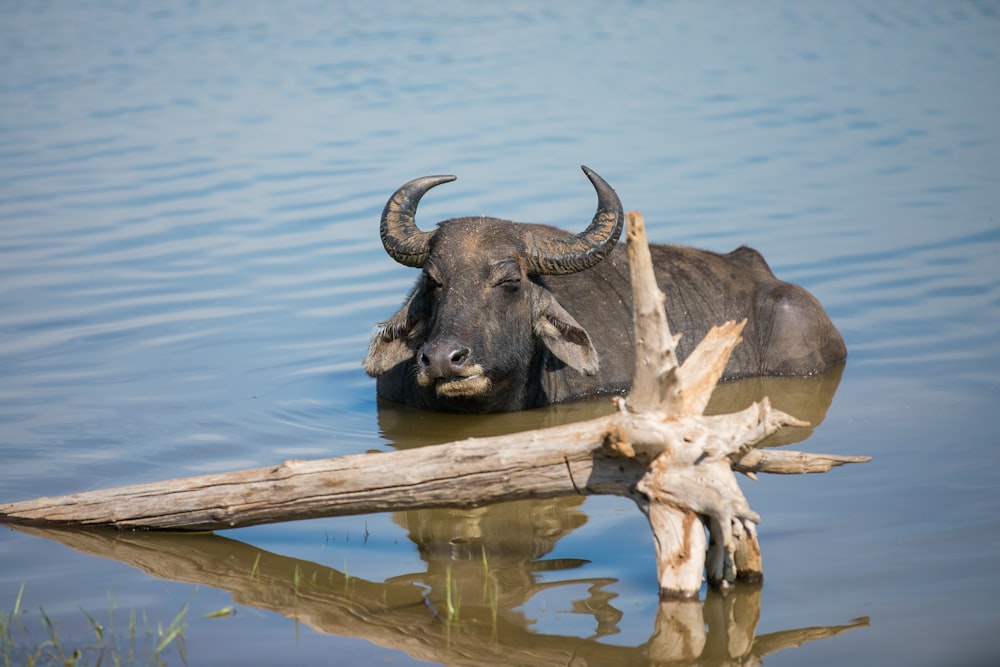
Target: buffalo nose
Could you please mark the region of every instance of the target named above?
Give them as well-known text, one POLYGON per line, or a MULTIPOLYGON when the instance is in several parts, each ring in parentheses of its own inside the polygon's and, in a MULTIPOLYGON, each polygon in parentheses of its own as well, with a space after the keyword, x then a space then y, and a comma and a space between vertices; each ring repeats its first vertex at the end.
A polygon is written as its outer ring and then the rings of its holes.
POLYGON ((468 365, 472 352, 466 347, 454 342, 446 341, 434 341, 424 346, 419 361, 422 368, 429 376, 437 378, 454 376, 463 374, 463 369, 468 365))

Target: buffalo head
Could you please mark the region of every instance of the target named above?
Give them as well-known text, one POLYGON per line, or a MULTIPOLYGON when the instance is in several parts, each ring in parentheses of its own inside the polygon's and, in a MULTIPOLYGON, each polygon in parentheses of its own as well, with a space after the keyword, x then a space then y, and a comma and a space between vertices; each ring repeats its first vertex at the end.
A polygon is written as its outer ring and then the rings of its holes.
POLYGON ((364 365, 368 374, 379 378, 379 396, 427 408, 477 412, 512 410, 534 402, 531 393, 540 391, 537 376, 547 365, 563 364, 587 376, 598 372, 599 358, 588 334, 545 286, 543 276, 574 274, 596 265, 615 247, 623 225, 622 204, 614 191, 597 173, 582 167, 598 194, 598 209, 587 229, 574 235, 550 227, 517 223, 488 217, 465 217, 442 221, 434 231, 420 231, 414 220, 419 199, 432 187, 454 180, 454 176, 429 176, 406 183, 391 196, 381 217, 380 234, 387 253, 399 263, 423 270, 403 307, 389 320, 380 324, 373 338, 364 365))

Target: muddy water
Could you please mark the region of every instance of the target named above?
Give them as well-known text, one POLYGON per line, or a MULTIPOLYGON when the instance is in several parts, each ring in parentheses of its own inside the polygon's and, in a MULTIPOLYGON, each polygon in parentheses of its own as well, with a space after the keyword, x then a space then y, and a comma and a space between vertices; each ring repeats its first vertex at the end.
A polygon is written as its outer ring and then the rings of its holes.
POLYGON ((95 638, 81 607, 124 632, 131 612, 149 623, 145 642, 187 606, 184 651, 193 664, 472 663, 644 664, 757 656, 767 664, 988 664, 1000 657, 998 448, 992 418, 999 400, 1000 230, 995 170, 1000 156, 1000 8, 985 2, 775 3, 747 8, 724 3, 505 5, 366 3, 289 6, 265 2, 173 5, 6 3, 0 17, 0 502, 307 458, 386 450, 576 419, 608 408, 593 403, 489 418, 431 415, 378 403, 360 365, 373 324, 396 309, 416 274, 384 256, 375 227, 386 198, 400 183, 426 173, 455 173, 459 180, 435 190, 420 207, 423 220, 479 213, 579 228, 593 215, 593 193, 577 166, 593 166, 647 222, 651 239, 727 251, 743 243, 760 248, 780 276, 804 284, 822 300, 850 346, 847 365, 822 378, 729 384, 719 392, 717 410, 766 394, 817 425, 780 434, 775 442, 815 451, 871 454, 874 462, 820 477, 763 479, 742 484, 762 522, 765 586, 669 608, 656 600, 652 546, 644 518, 624 500, 605 498, 535 501, 462 512, 411 512, 253 528, 210 537, 0 532, 0 607, 10 611, 22 585, 26 646, 45 641, 39 606, 66 637, 86 648, 95 638), (825 628, 801 648, 802 628, 825 628), (236 614, 203 618, 230 605, 236 614))

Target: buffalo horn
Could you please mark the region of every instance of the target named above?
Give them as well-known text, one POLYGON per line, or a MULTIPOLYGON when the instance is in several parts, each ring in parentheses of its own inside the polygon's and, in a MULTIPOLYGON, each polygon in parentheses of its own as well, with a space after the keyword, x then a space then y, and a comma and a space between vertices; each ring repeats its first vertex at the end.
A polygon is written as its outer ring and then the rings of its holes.
POLYGON ((581 167, 598 193, 598 206, 592 222, 584 231, 576 235, 567 237, 532 235, 527 241, 526 261, 529 272, 544 275, 563 275, 582 271, 600 262, 615 246, 623 228, 624 215, 621 203, 616 193, 601 177, 586 166, 581 167))
POLYGON ((398 263, 411 267, 422 267, 429 253, 430 241, 434 232, 422 232, 415 223, 415 213, 418 204, 423 195, 432 188, 443 183, 454 181, 457 177, 450 175, 427 176, 410 181, 399 188, 388 201, 383 211, 380 226, 380 235, 386 252, 398 263))

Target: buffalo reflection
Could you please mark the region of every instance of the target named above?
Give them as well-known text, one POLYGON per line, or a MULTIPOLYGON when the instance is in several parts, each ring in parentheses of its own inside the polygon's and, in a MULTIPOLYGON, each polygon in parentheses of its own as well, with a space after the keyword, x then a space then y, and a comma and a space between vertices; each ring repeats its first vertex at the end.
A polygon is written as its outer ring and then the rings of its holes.
MULTIPOLYGON (((468 415, 437 413, 419 410, 382 400, 378 401, 378 418, 381 434, 394 448, 405 449, 460 440, 470 437, 483 437, 549 427, 587 420, 611 414, 615 408, 610 395, 581 401, 554 405, 520 412, 485 415, 468 415)), ((792 444, 807 439, 824 420, 838 387, 846 364, 840 363, 820 375, 801 377, 758 377, 720 383, 715 389, 705 414, 721 414, 739 411, 766 396, 774 407, 810 424, 804 427, 790 426, 783 428, 763 442, 760 446, 776 446, 792 444)))
MULTIPOLYGON (((867 617, 843 625, 805 628, 756 636, 761 600, 760 585, 739 584, 725 596, 710 590, 705 600, 660 602, 647 642, 634 646, 613 646, 598 640, 618 632, 623 613, 615 606, 614 579, 570 575, 582 572, 587 560, 545 558, 561 539, 587 523, 580 495, 557 498, 524 500, 471 509, 412 510, 393 514, 393 520, 408 532, 425 566, 424 571, 394 577, 383 582, 368 581, 316 563, 282 556, 219 535, 20 527, 14 529, 56 541, 78 551, 122 562, 159 578, 228 590, 236 603, 280 613, 322 633, 361 638, 378 645, 403 651, 416 659, 452 665, 710 665, 759 664, 765 655, 868 624, 867 617), (573 593, 572 612, 592 616, 595 630, 589 638, 537 632, 523 609, 542 590, 561 586, 573 593)), ((577 421, 610 412, 609 400, 562 405, 519 413, 486 416, 438 415, 381 403, 379 417, 384 435, 401 448, 577 421)), ((738 410, 766 393, 777 407, 812 423, 812 427, 785 429, 771 438, 768 445, 785 444, 806 438, 823 419, 844 369, 842 364, 822 376, 807 378, 762 378, 719 385, 709 409, 715 412, 738 410)))
POLYGON ((84 553, 120 561, 156 577, 229 591, 235 603, 279 613, 326 634, 364 639, 382 647, 403 651, 415 659, 450 665, 537 665, 550 664, 595 665, 706 665, 759 664, 765 655, 867 625, 866 617, 843 625, 797 629, 756 636, 760 616, 761 586, 739 584, 725 596, 710 590, 705 600, 660 602, 647 641, 631 647, 606 644, 599 639, 618 632, 623 613, 615 607, 614 578, 568 577, 587 561, 568 559, 544 559, 559 539, 586 519, 572 498, 521 501, 443 517, 432 515, 446 510, 404 512, 394 516, 416 543, 427 570, 375 583, 317 563, 279 555, 215 534, 124 532, 105 529, 51 529, 15 527, 19 531, 50 539, 84 553), (594 618, 594 632, 588 637, 539 632, 524 610, 526 603, 543 589, 565 586, 574 596, 570 610, 594 618))
POLYGON ((559 498, 517 501, 464 510, 445 509, 417 510, 394 513, 393 520, 406 530, 426 565, 426 571, 392 578, 390 582, 420 586, 426 591, 428 605, 443 621, 456 616, 462 621, 487 626, 501 616, 512 626, 527 628, 532 624, 521 609, 537 594, 545 589, 566 586, 586 589, 586 598, 573 600, 572 611, 594 617, 596 637, 615 633, 623 613, 609 603, 616 595, 604 588, 617 580, 609 578, 565 577, 589 561, 573 558, 545 559, 560 539, 585 523, 586 516, 579 508, 584 499, 579 495, 559 498), (459 612, 447 614, 449 604, 459 612))

